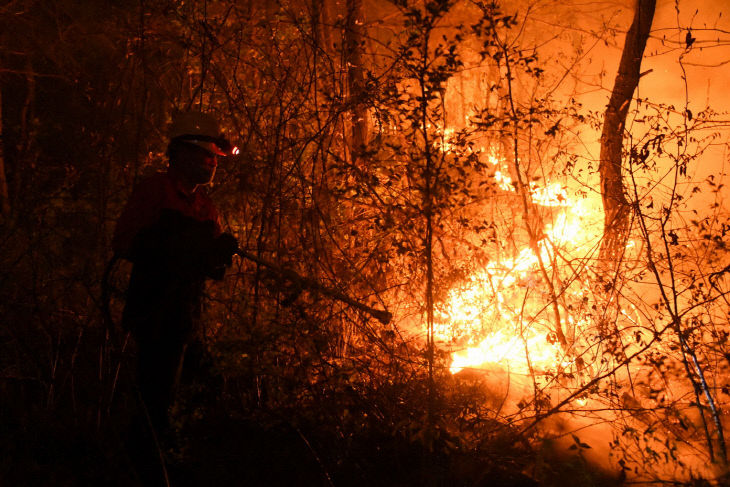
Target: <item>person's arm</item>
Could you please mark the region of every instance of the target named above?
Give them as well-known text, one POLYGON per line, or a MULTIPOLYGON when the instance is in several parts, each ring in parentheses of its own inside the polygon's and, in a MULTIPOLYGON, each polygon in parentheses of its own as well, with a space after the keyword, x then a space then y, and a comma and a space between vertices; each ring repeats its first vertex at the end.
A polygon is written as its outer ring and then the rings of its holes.
MULTIPOLYGON (((225 268, 231 266, 232 256, 238 249, 238 242, 230 233, 221 233, 220 228, 214 220, 207 219, 202 221, 184 215, 177 211, 163 208, 160 212, 159 223, 151 228, 148 232, 155 233, 160 237, 148 239, 150 243, 157 243, 160 248, 156 252, 154 248, 148 249, 148 254, 157 256, 157 263, 165 266, 172 272, 181 277, 195 279, 208 277, 217 280, 221 280, 225 272, 225 268)), ((140 235, 146 235, 147 231, 143 230, 140 235)))

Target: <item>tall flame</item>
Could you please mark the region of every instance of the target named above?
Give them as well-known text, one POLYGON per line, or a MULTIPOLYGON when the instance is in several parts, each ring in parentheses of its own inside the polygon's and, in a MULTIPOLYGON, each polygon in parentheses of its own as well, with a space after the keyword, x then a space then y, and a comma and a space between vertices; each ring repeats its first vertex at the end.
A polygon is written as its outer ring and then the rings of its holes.
MULTIPOLYGON (((524 248, 514 257, 491 261, 485 267, 471 275, 466 283, 451 290, 438 310, 434 333, 438 339, 456 344, 449 370, 454 374, 464 368, 498 364, 514 373, 525 374, 549 370, 566 364, 565 354, 556 340, 551 314, 547 312, 549 298, 543 294, 539 261, 550 267, 559 248, 561 257, 585 256, 595 244, 599 236, 593 229, 602 227, 586 223, 601 218, 599 209, 592 207, 586 198, 570 198, 566 187, 558 183, 550 183, 542 186, 532 183, 529 189, 532 201, 538 206, 554 208, 554 218, 542 231, 543 238, 537 243, 538 255, 529 247, 524 248)), ((508 169, 492 152, 487 159, 495 167, 494 179, 503 191, 515 191, 508 169)), ((578 279, 571 279, 562 291, 567 298, 580 300, 586 285, 578 279)), ((582 324, 580 319, 563 313, 560 326, 574 329, 582 324)))

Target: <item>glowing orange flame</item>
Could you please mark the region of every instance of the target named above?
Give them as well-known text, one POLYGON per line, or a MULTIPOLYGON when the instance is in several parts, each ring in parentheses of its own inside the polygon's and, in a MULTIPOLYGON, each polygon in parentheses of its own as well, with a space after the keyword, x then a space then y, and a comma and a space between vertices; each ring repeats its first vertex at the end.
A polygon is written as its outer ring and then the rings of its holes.
MULTIPOLYGON (((470 276, 467 282, 452 290, 438 310, 434 331, 437 339, 452 343, 458 348, 452 355, 451 372, 455 373, 465 368, 496 364, 518 374, 538 373, 568 365, 563 351, 554 339, 552 317, 545 310, 547 301, 541 292, 542 286, 538 255, 529 247, 519 252, 516 257, 492 261, 484 268, 470 276)), ((590 201, 584 198, 570 198, 566 187, 558 183, 549 183, 542 187, 532 182, 529 194, 536 205, 553 208, 556 214, 543 230, 544 237, 537 245, 543 263, 550 266, 556 255, 555 249, 559 247, 563 256, 585 256, 593 249, 600 236, 595 229, 600 229, 602 216, 599 207, 592 207, 590 201)), ((493 154, 488 154, 488 162, 497 168, 493 176, 501 190, 515 192, 515 188, 504 164, 493 154)), ((563 292, 570 298, 580 299, 585 287, 581 280, 574 278, 563 292)), ((566 313, 560 326, 570 325, 573 329, 583 323, 566 313)))

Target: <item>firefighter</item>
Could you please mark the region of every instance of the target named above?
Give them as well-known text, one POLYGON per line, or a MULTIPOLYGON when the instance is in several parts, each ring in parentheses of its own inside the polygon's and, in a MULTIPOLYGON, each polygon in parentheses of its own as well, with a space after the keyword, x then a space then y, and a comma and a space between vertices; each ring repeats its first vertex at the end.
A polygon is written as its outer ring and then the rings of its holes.
POLYGON ((222 232, 216 207, 206 193, 205 187, 212 183, 219 158, 232 154, 231 146, 220 134, 217 122, 209 115, 197 111, 173 116, 167 153, 169 161, 167 172, 156 174, 140 182, 133 191, 117 223, 112 245, 117 255, 133 263, 122 320, 124 328, 130 331, 137 344, 137 383, 147 419, 156 435, 168 428, 168 410, 173 401, 174 387, 182 366, 186 348, 194 339, 199 318, 204 281, 209 278, 221 280, 238 247, 237 241, 231 234, 222 232))

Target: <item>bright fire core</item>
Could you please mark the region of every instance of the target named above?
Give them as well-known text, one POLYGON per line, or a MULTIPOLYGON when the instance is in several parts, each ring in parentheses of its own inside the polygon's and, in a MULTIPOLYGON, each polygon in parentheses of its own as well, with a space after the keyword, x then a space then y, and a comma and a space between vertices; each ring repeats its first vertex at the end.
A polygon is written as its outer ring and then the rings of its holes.
MULTIPOLYGON (((585 198, 571 198, 565 187, 555 183, 542 186, 533 185, 530 189, 532 201, 538 207, 550 207, 551 221, 544 226, 542 239, 538 242, 539 258, 532 248, 526 247, 513 257, 493 261, 475 273, 459 287, 452 289, 438 310, 434 328, 436 338, 452 345, 454 349, 450 369, 453 374, 465 368, 481 368, 496 364, 516 374, 544 373, 569 364, 569 360, 557 339, 555 331, 555 315, 551 298, 543 281, 540 261, 559 289, 558 303, 561 328, 569 338, 574 338, 582 329, 581 304, 585 302, 586 286, 579 267, 567 266, 571 274, 561 275, 557 263, 580 262, 595 249, 600 236, 594 229, 601 229, 602 215, 599 208, 591 207, 590 200, 585 198)), ((496 167, 495 178, 503 190, 516 191, 504 174, 509 174, 507 170, 499 167, 496 158, 490 157, 490 162, 496 167)))

